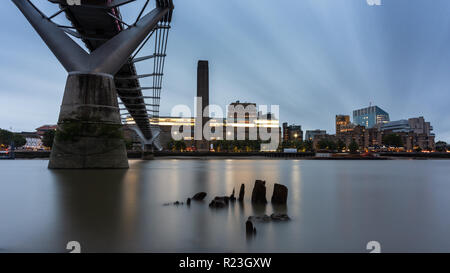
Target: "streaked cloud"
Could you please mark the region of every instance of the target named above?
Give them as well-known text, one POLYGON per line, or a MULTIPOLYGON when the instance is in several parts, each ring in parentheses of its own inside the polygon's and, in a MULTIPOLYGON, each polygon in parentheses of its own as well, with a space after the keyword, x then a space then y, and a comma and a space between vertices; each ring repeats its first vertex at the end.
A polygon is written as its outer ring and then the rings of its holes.
MULTIPOLYGON (((320 128, 334 132, 334 114, 351 114, 352 109, 364 107, 370 103, 378 105, 390 113, 391 119, 399 119, 422 115, 433 124, 438 139, 450 140, 450 122, 448 106, 450 77, 448 77, 450 53, 446 47, 449 43, 449 19, 450 2, 443 0, 383 0, 381 6, 370 6, 363 0, 277 0, 175 0, 176 7, 173 25, 170 36, 161 103, 162 114, 169 114, 172 106, 179 104, 192 105, 196 89, 196 62, 200 59, 210 60, 210 102, 224 106, 234 100, 251 101, 261 104, 280 104, 281 120, 303 125, 304 129, 320 128)), ((0 88, 0 99, 9 99, 8 107, 0 108, 0 128, 20 123, 20 130, 30 130, 43 123, 56 122, 65 82, 65 72, 13 4, 9 0, 0 11, 0 30, 9 37, 1 45, 0 55, 8 66, 3 63, 0 79, 4 84, 0 88), (21 100, 34 91, 40 97, 21 100), (24 108, 29 109, 27 113, 35 113, 39 120, 20 111, 24 108)), ((131 19, 134 11, 132 6, 123 10, 125 19, 131 19)), ((51 5, 44 4, 42 8, 50 13, 51 5)))

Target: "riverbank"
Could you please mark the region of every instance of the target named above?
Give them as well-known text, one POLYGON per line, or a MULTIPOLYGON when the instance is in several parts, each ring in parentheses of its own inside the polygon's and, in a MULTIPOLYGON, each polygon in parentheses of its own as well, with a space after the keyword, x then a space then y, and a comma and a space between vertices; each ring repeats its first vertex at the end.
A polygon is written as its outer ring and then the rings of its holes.
MULTIPOLYGON (((380 153, 375 156, 367 156, 356 154, 319 154, 308 152, 291 153, 271 152, 264 153, 260 152, 242 152, 238 153, 216 152, 173 152, 164 151, 160 152, 155 152, 153 156, 163 159, 206 159, 210 158, 219 159, 227 159, 231 158, 236 159, 297 159, 320 160, 375 160, 398 159, 450 159, 450 153, 380 153)), ((14 156, 18 159, 42 159, 49 158, 50 155, 50 151, 16 151, 14 156)), ((128 151, 128 159, 140 159, 142 155, 140 151, 128 151)))
POLYGON ((450 153, 437 153, 439 152, 433 153, 424 153, 418 152, 418 153, 398 152, 386 152, 384 153, 379 153, 380 156, 385 157, 398 158, 419 159, 450 159, 450 153))

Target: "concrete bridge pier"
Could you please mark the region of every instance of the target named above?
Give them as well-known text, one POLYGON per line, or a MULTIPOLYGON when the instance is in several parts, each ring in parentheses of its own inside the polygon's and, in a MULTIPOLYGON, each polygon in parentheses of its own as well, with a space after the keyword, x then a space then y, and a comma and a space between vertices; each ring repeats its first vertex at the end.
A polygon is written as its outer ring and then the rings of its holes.
POLYGON ((85 73, 70 73, 67 80, 59 116, 58 127, 53 146, 48 167, 54 169, 112 168, 128 168, 127 153, 123 136, 116 91, 112 75, 85 73))

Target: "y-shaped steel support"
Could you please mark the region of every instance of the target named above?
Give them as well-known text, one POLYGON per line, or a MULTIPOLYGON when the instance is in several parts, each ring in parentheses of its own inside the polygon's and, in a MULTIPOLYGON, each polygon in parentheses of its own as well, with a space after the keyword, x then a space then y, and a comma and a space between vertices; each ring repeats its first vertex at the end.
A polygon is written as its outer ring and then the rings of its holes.
POLYGON ((154 146, 159 150, 158 145, 160 148, 160 144, 155 145, 154 140, 160 135, 160 131, 158 130, 152 130, 152 139, 149 140, 145 138, 145 137, 141 131, 134 125, 129 125, 128 128, 134 131, 140 139, 141 140, 142 148, 142 159, 146 160, 150 160, 154 158, 153 150, 154 146))
POLYGON ((153 29, 168 11, 168 8, 156 8, 140 19, 136 24, 121 32, 89 54, 75 42, 58 26, 40 13, 32 6, 28 0, 12 0, 24 15, 67 71, 70 72, 103 73, 113 75, 120 69, 134 51, 153 29))
POLYGON ((128 168, 128 163, 125 145, 123 140, 117 96, 113 76, 124 64, 130 56, 168 12, 169 8, 156 8, 144 16, 133 25, 119 33, 89 54, 68 36, 64 31, 36 9, 28 0, 12 0, 31 24, 60 62, 69 73, 60 112, 57 131, 48 168, 128 168))

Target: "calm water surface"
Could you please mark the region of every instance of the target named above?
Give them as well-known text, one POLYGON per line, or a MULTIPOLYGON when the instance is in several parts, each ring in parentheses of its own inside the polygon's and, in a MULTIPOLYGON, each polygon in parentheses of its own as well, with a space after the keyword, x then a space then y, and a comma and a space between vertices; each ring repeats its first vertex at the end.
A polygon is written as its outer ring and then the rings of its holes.
POLYGON ((150 161, 130 161, 130 170, 91 170, 75 171, 47 170, 47 160, 30 160, 0 161, 0 252, 64 252, 68 241, 80 241, 83 252, 337 252, 366 252, 367 241, 380 241, 383 252, 450 251, 450 161, 440 160, 339 161, 289 160, 185 160, 166 159, 150 161), (255 178, 266 180, 268 188, 267 198, 270 199, 274 183, 281 183, 289 188, 288 204, 284 207, 264 206, 254 207, 249 200, 255 178), (270 214, 274 212, 288 212, 292 221, 280 223, 256 223, 257 235, 252 240, 245 237, 245 221, 249 215, 270 214), (213 210, 208 207, 208 202, 216 195, 229 195, 235 187, 238 192, 241 182, 246 184, 246 199, 243 205, 236 203, 225 209, 213 210), (182 201, 200 191, 208 192, 205 202, 195 202, 190 206, 163 206, 165 202, 182 201))

